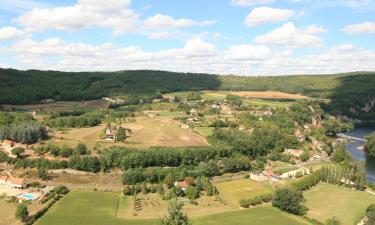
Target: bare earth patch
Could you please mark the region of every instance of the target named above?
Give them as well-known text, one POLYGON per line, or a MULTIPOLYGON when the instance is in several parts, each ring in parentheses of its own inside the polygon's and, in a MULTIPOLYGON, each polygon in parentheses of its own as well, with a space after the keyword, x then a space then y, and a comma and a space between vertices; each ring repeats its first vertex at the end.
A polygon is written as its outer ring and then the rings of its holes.
POLYGON ((273 91, 242 91, 238 92, 231 92, 231 94, 236 95, 241 97, 250 98, 257 98, 284 99, 306 99, 309 97, 299 94, 292 94, 283 92, 273 91))

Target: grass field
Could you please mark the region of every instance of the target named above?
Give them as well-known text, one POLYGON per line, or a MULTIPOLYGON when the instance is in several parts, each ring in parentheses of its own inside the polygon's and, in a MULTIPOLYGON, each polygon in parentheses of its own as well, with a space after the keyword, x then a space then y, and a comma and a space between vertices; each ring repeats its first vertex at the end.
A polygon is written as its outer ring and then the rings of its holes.
POLYGON ((304 219, 287 213, 282 212, 279 210, 270 206, 264 207, 259 207, 251 209, 238 210, 233 212, 222 213, 193 219, 193 224, 196 225, 307 225, 312 224, 304 219))
POLYGON ((211 136, 213 133, 214 132, 214 128, 212 127, 196 127, 192 129, 197 132, 201 135, 205 137, 211 136))
POLYGON ((357 224, 361 220, 365 213, 366 208, 372 203, 375 203, 375 196, 368 193, 353 190, 324 183, 323 183, 304 193, 304 195, 307 201, 305 205, 310 209, 308 212, 308 216, 317 220, 324 223, 328 219, 334 217, 340 221, 342 225, 350 225, 357 224))
POLYGON ((23 224, 16 219, 15 218, 16 205, 15 204, 7 203, 4 197, 1 199, 0 200, 0 225, 19 225, 23 224))
POLYGON ((177 116, 182 114, 179 112, 168 113, 168 115, 155 117, 151 117, 145 116, 137 117, 135 122, 131 123, 124 123, 123 126, 132 130, 131 136, 127 139, 125 143, 106 142, 98 136, 100 132, 105 129, 105 125, 98 126, 94 127, 74 129, 62 132, 60 131, 56 131, 53 139, 49 141, 54 144, 63 145, 65 144, 72 147, 77 145, 79 143, 85 143, 89 148, 93 148, 96 143, 98 143, 105 147, 113 145, 118 145, 136 148, 144 148, 156 146, 178 147, 191 146, 204 146, 209 144, 204 137, 188 129, 181 128, 179 122, 173 119, 176 115, 177 116))
POLYGON ((271 183, 267 181, 263 182, 259 182, 253 181, 249 179, 243 179, 239 180, 227 181, 215 184, 218 189, 220 194, 228 204, 239 206, 239 201, 243 198, 249 198, 257 196, 262 194, 269 193, 273 191, 277 184, 275 183, 271 183))
MULTIPOLYGON (((118 193, 104 192, 72 191, 58 202, 41 218, 36 223, 36 225, 121 225, 157 225, 159 216, 152 219, 145 219, 140 215, 135 219, 126 219, 127 211, 123 215, 119 211, 125 208, 133 207, 131 203, 121 202, 120 198, 118 193), (117 205, 120 204, 119 210, 117 213, 117 205)), ((208 225, 212 224, 219 225, 266 225, 270 224, 275 225, 309 225, 303 218, 284 213, 270 206, 266 206, 252 209, 238 210, 195 217, 190 217, 194 225, 208 225)), ((204 206, 200 208, 204 211, 204 206)))

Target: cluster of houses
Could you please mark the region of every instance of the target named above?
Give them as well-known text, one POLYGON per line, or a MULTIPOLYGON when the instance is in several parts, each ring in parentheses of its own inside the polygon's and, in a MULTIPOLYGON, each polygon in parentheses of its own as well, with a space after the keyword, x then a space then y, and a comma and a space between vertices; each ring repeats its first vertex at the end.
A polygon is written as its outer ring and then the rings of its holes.
POLYGON ((11 177, 13 176, 3 175, 5 176, 0 176, 0 185, 6 185, 12 188, 18 189, 22 189, 26 187, 26 184, 25 179, 21 178, 11 177))
POLYGON ((255 173, 257 172, 251 172, 250 175, 250 179, 256 181, 272 181, 277 182, 281 180, 281 179, 296 178, 296 177, 305 175, 310 174, 310 170, 304 167, 302 167, 300 168, 285 172, 279 175, 274 173, 272 170, 265 170, 261 172, 255 173))

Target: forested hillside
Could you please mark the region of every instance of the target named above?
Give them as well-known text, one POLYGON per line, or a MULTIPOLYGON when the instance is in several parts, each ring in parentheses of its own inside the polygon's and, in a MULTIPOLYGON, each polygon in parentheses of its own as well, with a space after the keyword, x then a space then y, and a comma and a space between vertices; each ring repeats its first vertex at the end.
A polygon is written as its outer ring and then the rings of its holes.
POLYGON ((0 69, 0 104, 17 104, 36 103, 43 99, 52 98, 56 100, 82 100, 97 99, 104 96, 123 95, 134 95, 141 96, 178 91, 199 90, 256 90, 260 91, 269 90, 282 91, 292 93, 299 93, 313 97, 328 98, 333 101, 328 109, 354 117, 373 121, 375 117, 374 107, 375 101, 375 73, 367 72, 327 75, 311 75, 289 76, 260 77, 219 76, 206 74, 178 73, 162 71, 131 71, 109 72, 75 72, 39 71, 35 70, 23 71, 8 69, 0 69))

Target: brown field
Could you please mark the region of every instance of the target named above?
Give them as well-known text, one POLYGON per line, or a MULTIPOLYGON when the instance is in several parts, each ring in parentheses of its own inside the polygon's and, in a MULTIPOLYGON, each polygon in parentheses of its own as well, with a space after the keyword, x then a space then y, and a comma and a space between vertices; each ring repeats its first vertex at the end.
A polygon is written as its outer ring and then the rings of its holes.
POLYGON ((99 132, 105 129, 105 125, 88 128, 73 129, 69 131, 57 131, 54 133, 54 137, 50 142, 61 145, 65 144, 72 147, 77 145, 79 143, 85 143, 89 148, 93 148, 97 142, 102 146, 109 146, 118 145, 136 148, 144 148, 156 146, 178 147, 189 146, 202 146, 209 145, 205 138, 195 133, 188 129, 182 129, 179 122, 174 120, 172 116, 163 116, 150 118, 150 117, 143 116, 136 118, 136 122, 132 123, 124 123, 123 126, 132 130, 131 136, 127 139, 125 143, 106 142, 99 137, 99 132))
POLYGON ((3 105, 4 109, 8 111, 40 111, 42 110, 48 112, 68 111, 79 110, 92 110, 104 108, 108 108, 108 104, 106 101, 102 100, 92 100, 90 101, 83 101, 79 102, 73 101, 59 101, 51 103, 45 104, 41 104, 19 105, 3 105))
POLYGON ((273 91, 241 91, 237 92, 231 92, 232 95, 236 95, 241 97, 250 98, 257 98, 276 99, 306 99, 309 97, 298 94, 292 94, 283 92, 273 91))

